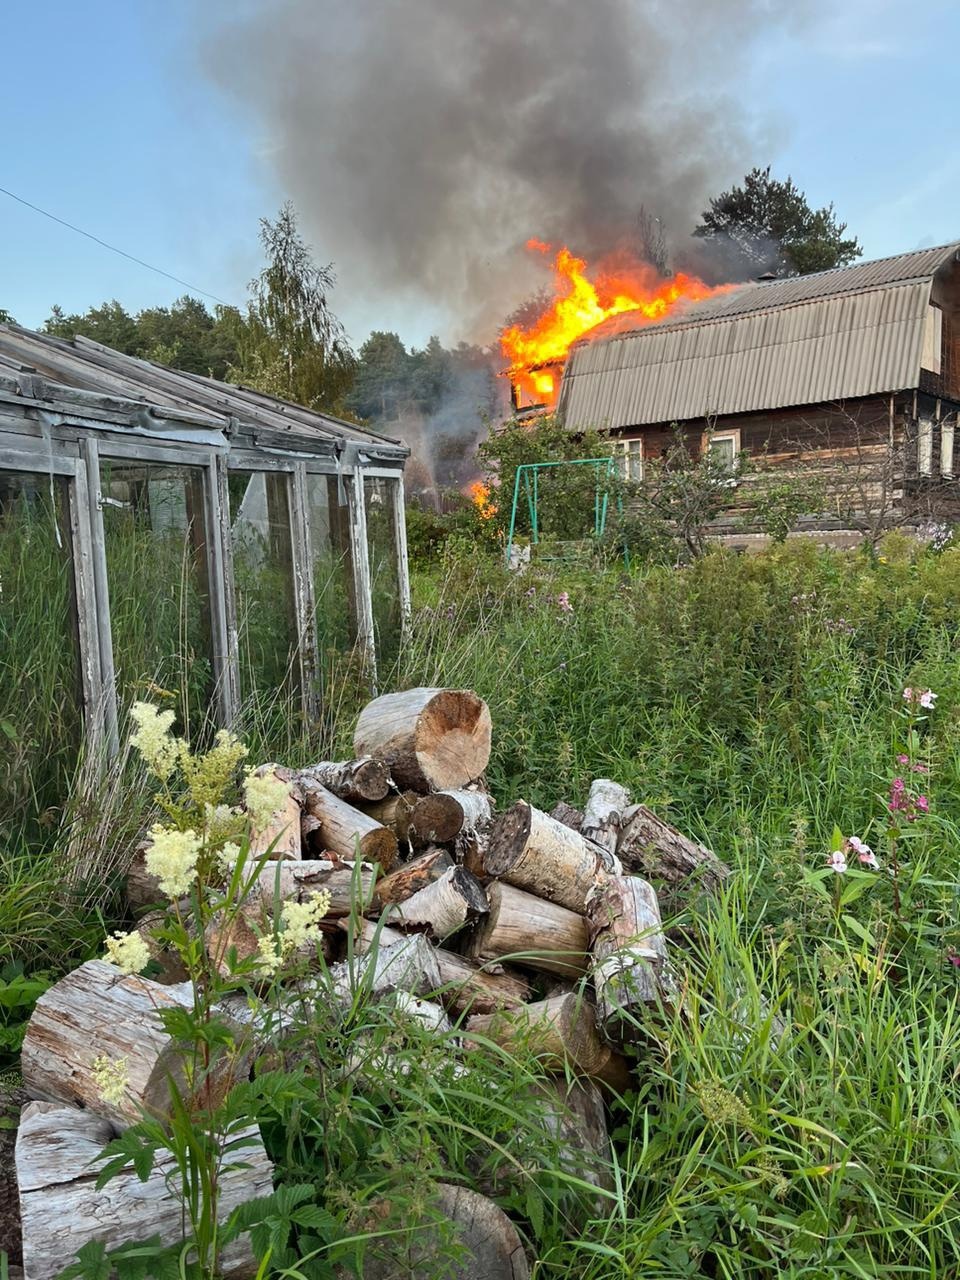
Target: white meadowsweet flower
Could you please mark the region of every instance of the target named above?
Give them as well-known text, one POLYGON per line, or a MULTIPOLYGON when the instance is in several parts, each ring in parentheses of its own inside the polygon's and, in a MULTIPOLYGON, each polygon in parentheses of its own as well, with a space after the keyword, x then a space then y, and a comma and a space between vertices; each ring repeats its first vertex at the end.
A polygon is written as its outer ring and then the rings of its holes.
POLYGON ((105 940, 107 954, 104 958, 127 975, 139 974, 151 960, 151 954, 147 942, 139 932, 116 932, 105 940))
POLYGON ((217 854, 217 866, 221 873, 228 879, 232 876, 241 852, 240 846, 234 842, 226 842, 217 854))
POLYGON ((181 742, 170 735, 175 716, 172 710, 160 711, 152 703, 134 702, 129 714, 137 728, 130 738, 130 745, 138 751, 150 770, 162 781, 166 781, 177 764, 182 747, 181 742))
POLYGON ((315 941, 320 937, 319 923, 329 910, 331 899, 328 891, 324 890, 318 892, 305 902, 301 903, 290 901, 284 903, 281 912, 281 922, 284 929, 281 937, 285 955, 297 950, 304 946, 315 941))
POLYGON ((180 831, 157 824, 150 831, 151 844, 146 851, 145 862, 147 872, 158 880, 162 891, 167 897, 174 899, 186 894, 193 884, 196 876, 196 865, 201 849, 201 842, 194 830, 180 831))
POLYGON ((93 1080, 103 1101, 111 1105, 118 1106, 124 1101, 129 1084, 128 1060, 125 1056, 112 1060, 101 1054, 92 1061, 92 1072, 93 1080))
POLYGON ((289 795, 289 786, 270 771, 259 775, 252 770, 247 774, 244 784, 244 797, 247 810, 255 830, 262 833, 268 827, 275 815, 282 810, 289 795))

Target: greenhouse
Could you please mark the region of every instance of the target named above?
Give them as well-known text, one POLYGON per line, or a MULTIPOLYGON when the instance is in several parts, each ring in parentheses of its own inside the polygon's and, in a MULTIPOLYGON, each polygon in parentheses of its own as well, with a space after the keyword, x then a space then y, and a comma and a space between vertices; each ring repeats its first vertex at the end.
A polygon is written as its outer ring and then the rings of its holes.
POLYGON ((115 754, 126 709, 146 697, 175 709, 179 724, 196 735, 207 725, 231 725, 250 703, 310 725, 323 710, 326 673, 347 661, 372 684, 396 655, 409 604, 402 479, 407 449, 399 442, 261 393, 120 354, 84 338, 67 342, 12 326, 0 326, 0 738, 6 758, 0 773, 0 813, 41 812, 56 801, 76 765, 80 743, 115 754))

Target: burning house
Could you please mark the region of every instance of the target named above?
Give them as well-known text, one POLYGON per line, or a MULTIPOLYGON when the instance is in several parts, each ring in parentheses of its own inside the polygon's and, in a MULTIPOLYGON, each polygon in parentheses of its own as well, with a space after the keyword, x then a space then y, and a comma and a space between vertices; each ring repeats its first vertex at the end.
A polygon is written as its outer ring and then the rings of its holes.
MULTIPOLYGON (((648 461, 661 457, 680 430, 694 453, 707 446, 732 459, 743 450, 756 464, 746 484, 760 483, 772 473, 810 476, 821 482, 826 511, 802 523, 819 532, 863 534, 882 525, 960 518, 960 468, 954 448, 960 406, 960 243, 799 277, 758 281, 702 294, 657 317, 622 309, 570 346, 556 407, 570 429, 604 428, 620 439, 626 473, 639 480, 648 461)), ((741 497, 733 487, 731 506, 741 497)))

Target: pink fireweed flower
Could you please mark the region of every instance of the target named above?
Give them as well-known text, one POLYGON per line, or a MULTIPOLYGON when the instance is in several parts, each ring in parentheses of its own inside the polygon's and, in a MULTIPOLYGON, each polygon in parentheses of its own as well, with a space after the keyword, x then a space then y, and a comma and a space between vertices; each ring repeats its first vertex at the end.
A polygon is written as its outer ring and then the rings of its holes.
POLYGON ((928 799, 925 795, 921 794, 915 798, 915 805, 916 809, 923 813, 929 813, 929 803, 928 799))
POLYGON ((845 873, 848 869, 846 860, 842 851, 838 850, 831 853, 827 860, 827 865, 834 871, 839 874, 845 873))
POLYGON ((897 754, 896 761, 899 766, 907 766, 910 762, 910 757, 903 753, 897 754))
POLYGON ((573 613, 573 607, 570 602, 568 594, 565 590, 556 597, 556 602, 562 612, 567 613, 573 613))

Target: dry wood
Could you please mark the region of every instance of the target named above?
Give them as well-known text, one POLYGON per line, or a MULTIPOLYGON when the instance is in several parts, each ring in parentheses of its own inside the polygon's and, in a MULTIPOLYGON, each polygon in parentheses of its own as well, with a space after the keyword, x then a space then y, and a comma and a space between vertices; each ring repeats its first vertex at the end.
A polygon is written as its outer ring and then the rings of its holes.
MULTIPOLYGON (((364 991, 374 998, 398 991, 403 991, 416 996, 428 997, 441 987, 440 973, 435 950, 423 935, 418 934, 389 945, 381 945, 364 953, 357 952, 348 960, 331 968, 330 975, 334 992, 339 999, 349 1002, 357 991, 364 991)), ((315 988, 321 999, 327 992, 326 985, 315 988)))
POLYGON ((519 801, 494 822, 484 861, 487 873, 538 896, 577 912, 583 912, 587 896, 604 869, 607 853, 555 819, 523 801, 519 801))
MULTIPOLYGON (((508 972, 497 961, 482 967, 462 956, 439 947, 434 949, 441 984, 437 994, 449 1013, 460 1014, 468 1010, 474 1013, 488 1013, 500 1008, 513 1008, 529 1000, 532 994, 530 984, 520 975, 508 972)), ((360 922, 354 944, 359 952, 368 951, 373 945, 388 946, 403 939, 404 934, 381 923, 365 920, 360 922)), ((350 923, 343 920, 341 927, 349 930, 350 923)))
POLYGON ((586 921, 581 915, 500 882, 493 882, 487 889, 489 913, 478 926, 467 947, 469 956, 482 962, 508 957, 526 967, 567 977, 578 977, 586 971, 589 940, 586 921))
POLYGON ((377 802, 367 803, 358 806, 372 818, 393 830, 399 840, 409 842, 411 819, 415 805, 421 797, 415 791, 405 790, 377 802))
POLYGON ((447 843, 461 836, 466 837, 482 829, 490 822, 492 815, 492 799, 486 792, 461 789, 457 790, 451 789, 421 797, 416 804, 411 819, 411 834, 415 843, 447 843))
POLYGON ((601 1032, 610 1043, 623 1046, 636 1042, 640 1036, 639 1021, 644 1005, 657 1001, 661 991, 660 976, 667 964, 667 946, 662 930, 657 895, 649 883, 638 877, 610 877, 594 889, 586 906, 592 937, 592 977, 598 1005, 598 1022, 601 1032))
POLYGON ((385 870, 390 870, 397 858, 398 848, 397 838, 393 831, 334 795, 320 784, 304 786, 305 807, 308 813, 320 821, 319 836, 324 848, 344 859, 359 858, 364 861, 377 863, 385 870))
POLYGON ((268 861, 263 865, 251 887, 244 909, 256 913, 278 901, 306 901, 321 890, 330 894, 330 905, 326 914, 334 917, 348 915, 355 908, 359 911, 366 910, 373 898, 376 867, 371 864, 336 859, 312 859, 297 863, 268 861))
MULTIPOLYGON (((161 1151, 145 1183, 131 1169, 112 1178, 100 1191, 95 1188, 99 1153, 115 1134, 109 1122, 91 1113, 57 1103, 32 1102, 22 1112, 16 1148, 16 1161, 21 1203, 24 1280, 54 1280, 88 1240, 102 1241, 109 1250, 157 1235, 166 1246, 183 1241, 182 1205, 169 1189, 167 1178, 176 1177, 173 1157, 161 1151)), ((255 1125, 241 1135, 244 1145, 219 1176, 219 1218, 223 1222, 238 1205, 272 1192, 272 1166, 255 1125)), ((224 1280, 239 1280, 256 1275, 257 1268, 248 1239, 242 1237, 222 1252, 224 1280)))
POLYGON ((384 695, 370 702, 361 712, 355 733, 354 748, 357 754, 372 754, 385 760, 397 785, 423 791, 462 787, 481 776, 489 760, 491 737, 491 718, 486 704, 473 692, 431 688, 418 688, 399 693, 384 695))
POLYGON ((268 853, 275 859, 299 859, 301 855, 301 800, 299 791, 289 778, 286 770, 281 770, 275 765, 262 765, 255 771, 259 776, 270 775, 288 783, 288 791, 283 808, 276 813, 264 829, 252 833, 249 854, 251 860, 259 859, 268 853))
POLYGON ((630 795, 627 789, 610 779, 596 779, 591 784, 588 800, 582 819, 581 834, 606 850, 612 859, 607 868, 617 873, 620 869, 616 854, 616 850, 625 810, 630 806, 630 795))
MULTIPOLYGON (((164 985, 145 978, 123 976, 112 964, 93 959, 64 977, 41 996, 28 1025, 22 1049, 21 1064, 25 1089, 35 1098, 82 1106, 122 1127, 138 1119, 142 1110, 159 1117, 168 1115, 171 1077, 185 1098, 192 1096, 186 1080, 182 1054, 166 1034, 156 1009, 193 1006, 190 984, 164 985), (95 1079, 95 1059, 124 1060, 129 1083, 124 1098, 117 1104, 105 1102, 95 1079)), ((204 1086, 204 1099, 216 1100, 240 1069, 239 1063, 228 1064, 225 1059, 222 1069, 214 1069, 204 1086)))
POLYGON ((320 762, 298 771, 297 779, 304 788, 320 785, 341 799, 356 804, 382 801, 387 797, 390 789, 390 779, 388 767, 383 761, 368 755, 352 761, 338 762, 320 762))
POLYGON ((389 874, 377 883, 375 891, 375 902, 381 906, 404 901, 438 879, 455 865, 451 855, 446 849, 431 849, 389 874))
POLYGON ((489 909, 487 897, 479 881, 464 868, 455 866, 446 871, 437 879, 405 900, 393 905, 386 914, 387 920, 393 925, 424 926, 435 940, 445 939, 487 913, 489 909))
POLYGON ((571 993, 521 1006, 516 1009, 471 1017, 467 1023, 467 1034, 485 1036, 503 1047, 522 1046, 542 1060, 549 1070, 563 1071, 567 1066, 621 1091, 629 1084, 629 1071, 623 1058, 613 1052, 599 1037, 595 1008, 579 993, 571 993))
POLYGON ((584 817, 584 813, 564 801, 560 801, 550 812, 550 816, 580 834, 584 817))
POLYGON ((730 868, 706 847, 684 836, 675 828, 658 817, 645 805, 637 805, 626 811, 617 851, 625 870, 639 873, 653 882, 659 893, 661 909, 666 916, 674 915, 695 899, 698 891, 713 893, 730 874, 730 868))
MULTIPOLYGON (((612 1154, 602 1091, 590 1078, 583 1078, 569 1082, 563 1076, 545 1080, 534 1087, 534 1094, 543 1100, 542 1117, 548 1132, 557 1139, 560 1150, 559 1160, 561 1168, 573 1176, 592 1184, 602 1191, 612 1191, 614 1187, 612 1154)), ((610 1202, 601 1197, 595 1202, 594 1212, 599 1216, 610 1202)))
POLYGON ((494 1202, 466 1187, 439 1183, 427 1216, 422 1222, 415 1219, 405 1221, 408 1232, 385 1232, 383 1228, 393 1226, 393 1208, 387 1201, 375 1206, 364 1224, 374 1235, 379 1230, 384 1234, 369 1247, 362 1265, 362 1280, 415 1280, 442 1274, 449 1280, 528 1280, 530 1271, 520 1238, 512 1222, 494 1202), (452 1264, 447 1260, 450 1242, 445 1232, 438 1241, 434 1225, 437 1213, 453 1227, 452 1242, 460 1246, 458 1259, 452 1264))

